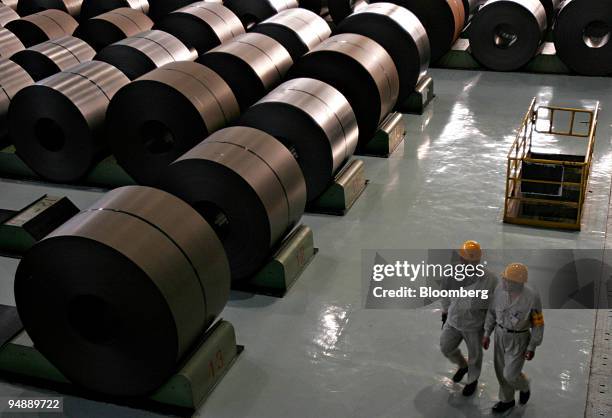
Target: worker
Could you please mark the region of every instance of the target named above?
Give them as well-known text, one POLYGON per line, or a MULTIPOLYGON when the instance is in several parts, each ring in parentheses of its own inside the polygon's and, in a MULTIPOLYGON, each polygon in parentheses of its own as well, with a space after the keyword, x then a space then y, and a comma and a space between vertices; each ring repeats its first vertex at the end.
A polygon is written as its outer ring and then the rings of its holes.
MULTIPOLYGON (((480 298, 442 298, 442 331, 440 339, 440 347, 442 354, 459 367, 452 379, 458 384, 467 373, 467 383, 462 390, 463 396, 471 396, 476 391, 482 366, 483 352, 481 344, 484 330, 484 324, 489 305, 489 298, 497 286, 498 281, 496 276, 482 266, 483 274, 481 278, 475 274, 470 277, 453 278, 445 279, 443 288, 462 287, 467 290, 487 290, 488 295, 486 299, 480 298), (459 347, 462 341, 466 343, 468 354, 467 361, 459 347)), ((482 250, 480 244, 475 241, 466 241, 459 251, 460 263, 467 265, 478 265, 482 257, 482 250)))
POLYGON ((499 401, 493 408, 493 412, 498 413, 504 412, 515 406, 515 392, 519 390, 519 401, 521 405, 526 404, 530 397, 530 382, 522 371, 525 361, 530 361, 534 358, 536 348, 542 343, 544 330, 544 321, 540 296, 536 291, 526 285, 528 278, 528 270, 526 266, 520 263, 512 263, 507 266, 502 277, 502 284, 495 290, 487 316, 485 326, 485 333, 482 343, 485 350, 489 348, 491 332, 495 331, 494 363, 496 375, 500 385, 499 394, 499 401))

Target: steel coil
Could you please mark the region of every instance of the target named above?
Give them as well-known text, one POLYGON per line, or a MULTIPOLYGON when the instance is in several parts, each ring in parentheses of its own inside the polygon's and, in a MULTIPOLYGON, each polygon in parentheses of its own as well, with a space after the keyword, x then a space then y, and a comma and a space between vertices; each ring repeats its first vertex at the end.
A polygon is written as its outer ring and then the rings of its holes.
POLYGON ((20 17, 13 9, 6 5, 2 4, 0 4, 0 28, 5 26, 8 23, 15 20, 18 20, 20 17))
POLYGON ((284 144, 295 156, 303 172, 307 187, 308 201, 315 199, 330 185, 335 174, 355 151, 359 135, 357 123, 354 112, 345 97, 337 90, 325 83, 313 79, 299 78, 284 83, 266 96, 247 111, 240 120, 239 125, 255 128, 272 135, 284 144))
POLYGON ((92 46, 96 51, 100 51, 107 46, 138 34, 153 29, 153 23, 151 19, 141 11, 129 8, 118 8, 81 22, 74 35, 82 39, 92 46))
POLYGON ((236 14, 247 28, 254 24, 258 23, 284 10, 299 7, 298 0, 259 0, 255 1, 251 0, 225 0, 224 4, 236 14))
POLYGON ((557 12, 563 0, 540 0, 545 10, 547 18, 547 28, 552 28, 554 23, 557 12))
POLYGON ((0 58, 6 59, 10 57, 17 52, 18 52, 26 48, 21 41, 9 30, 0 28, 0 58))
POLYGON ((336 25, 341 23, 344 19, 350 15, 355 11, 357 11, 368 4, 368 1, 364 0, 327 0, 327 5, 330 16, 332 20, 336 25))
POLYGON ((98 0, 83 0, 82 4, 80 17, 82 21, 93 18, 116 9, 127 8, 146 14, 149 12, 149 4, 148 0, 106 0, 102 1, 98 0))
MULTIPOLYGON (((415 14, 425 28, 429 39, 431 51, 431 62, 435 64, 442 56, 448 52, 454 43, 459 37, 467 21, 462 0, 389 0, 390 2, 406 8, 415 14)), ((383 0, 373 0, 372 3, 377 3, 383 0)))
POLYGON ((227 253, 232 274, 232 280, 239 281, 248 278, 260 269, 270 255, 271 250, 302 216, 306 201, 306 186, 299 166, 293 156, 281 143, 271 136, 255 129, 246 127, 233 127, 218 131, 171 164, 162 179, 161 187, 188 202, 214 225, 227 253))
POLYGON ((177 10, 167 15, 157 24, 156 28, 172 34, 182 41, 185 45, 195 48, 200 55, 219 45, 245 33, 244 27, 239 19, 231 10, 219 3, 212 3, 204 1, 200 1, 177 10))
POLYGON ((324 82, 336 88, 347 98, 355 113, 359 127, 359 146, 364 146, 372 139, 379 123, 393 108, 396 104, 399 92, 399 76, 392 59, 385 49, 374 41, 364 36, 356 34, 341 34, 329 38, 303 57, 291 70, 289 74, 289 78, 313 78, 324 82))
POLYGON ((91 61, 95 55, 95 51, 85 42, 77 38, 70 36, 64 37, 44 42, 14 54, 10 59, 26 70, 35 81, 39 81, 61 71, 66 70, 79 64, 84 62, 91 61))
POLYGON ((67 13, 76 18, 78 18, 81 10, 81 5, 83 0, 20 0, 18 3, 17 10, 20 15, 25 16, 47 10, 60 10, 67 13))
POLYGON ((608 1, 582 0, 565 1, 560 8, 554 32, 555 44, 557 53, 566 65, 578 74, 597 76, 612 75, 612 2, 608 1))
POLYGON ((162 191, 144 187, 133 186, 113 190, 89 208, 77 215, 34 246, 18 266, 15 283, 15 298, 20 317, 36 348, 65 376, 75 385, 103 394, 128 397, 148 395, 164 383, 176 370, 187 353, 195 347, 204 332, 223 309, 228 300, 230 280, 227 259, 222 246, 212 229, 197 212, 179 199, 162 191))
POLYGON ((21 18, 7 23, 5 27, 15 34, 27 48, 43 42, 73 34, 78 25, 77 21, 71 16, 65 12, 58 10, 50 9, 21 18))
POLYGON ((257 33, 249 33, 236 37, 231 41, 216 48, 201 56, 198 61, 214 70, 229 84, 237 99, 242 112, 279 84, 293 64, 290 54, 279 42, 265 35, 257 33))
POLYGON ((296 61, 331 35, 331 29, 324 19, 311 11, 301 8, 295 8, 283 11, 255 26, 252 31, 272 37, 284 46, 290 54, 295 63, 296 61))
POLYGON ((5 142, 8 133, 7 124, 7 116, 10 103, 14 96, 22 89, 34 83, 34 81, 26 71, 17 64, 7 59, 0 59, 0 142, 5 142))
POLYGON ((490 69, 500 71, 511 71, 520 69, 528 63, 535 55, 543 38, 547 26, 545 10, 539 0, 489 0, 472 20, 470 28, 470 44, 473 57, 484 66, 490 69))
POLYGON ((0 4, 6 5, 7 6, 16 11, 18 6, 18 0, 0 0, 0 4))
POLYGON ((150 30, 125 39, 105 47, 96 55, 95 59, 101 61, 109 63, 122 71, 131 81, 153 70, 171 62, 186 61, 193 61, 197 56, 196 52, 187 48, 182 42, 172 35, 158 30, 150 30))
MULTIPOLYGON (((150 10, 149 14, 154 21, 156 22, 168 14, 178 9, 189 5, 195 1, 193 0, 149 0, 150 10)), ((218 0, 210 2, 222 3, 222 0, 218 0)))
POLYGON ((129 81, 121 72, 111 65, 97 61, 90 61, 61 72, 23 89, 14 97, 9 108, 9 134, 15 145, 17 153, 32 170, 47 180, 65 183, 74 182, 84 177, 99 160, 109 154, 105 138, 104 126, 107 107, 114 94, 129 81))
MULTIPOLYGON (((465 15, 467 20, 468 17, 476 12, 481 5, 485 3, 486 0, 463 0, 464 9, 465 15)), ((558 1, 556 0, 547 0, 550 1, 558 1)))
POLYGON ((429 66, 430 52, 429 41, 425 29, 416 16, 405 8, 389 3, 375 3, 367 6, 345 19, 338 27, 338 31, 342 33, 354 33, 363 35, 375 41, 383 47, 393 59, 400 78, 399 102, 404 102, 414 90, 419 80, 426 75, 429 66))
POLYGON ((108 139, 114 154, 123 168, 140 184, 153 185, 158 184, 160 175, 168 165, 200 142, 211 133, 229 124, 239 117, 239 107, 235 97, 227 83, 212 70, 200 64, 191 62, 181 62, 168 64, 141 77, 119 91, 113 99, 107 113, 107 123, 108 139))

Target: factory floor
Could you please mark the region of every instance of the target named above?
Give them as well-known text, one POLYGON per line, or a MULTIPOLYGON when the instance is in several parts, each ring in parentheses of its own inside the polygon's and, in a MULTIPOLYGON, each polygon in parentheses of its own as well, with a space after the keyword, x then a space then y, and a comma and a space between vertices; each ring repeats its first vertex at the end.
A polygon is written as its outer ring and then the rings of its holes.
MULTIPOLYGON (((369 186, 346 217, 305 216, 303 222, 314 230, 316 245, 321 251, 287 295, 281 299, 235 292, 222 317, 236 326, 238 343, 246 346, 245 351, 197 413, 198 417, 230 418, 247 417, 467 417, 490 416, 490 408, 497 400, 498 385, 493 372, 492 349, 485 353, 484 369, 476 395, 468 399, 461 396, 461 387, 450 380, 455 368, 439 353, 440 313, 437 304, 420 310, 367 310, 362 307, 361 249, 408 249, 453 248, 467 239, 475 239, 490 249, 601 249, 612 246, 612 236, 608 235, 612 165, 612 79, 464 71, 432 70, 437 97, 424 116, 406 116, 408 132, 405 142, 390 159, 365 158, 369 186), (533 96, 560 105, 578 106, 597 100, 603 102, 592 173, 581 232, 563 232, 502 224, 507 153, 514 138, 514 133, 533 96)), ((512 417, 580 417, 585 415, 596 314, 595 310, 547 310, 544 343, 524 369, 533 381, 531 402, 505 415, 512 417)), ((102 192, 79 189, 61 189, 11 181, 0 181, 0 208, 19 209, 44 193, 65 194, 82 208, 96 200, 102 192)), ((64 417, 151 417, 150 413, 68 397, 64 403, 64 417)), ((0 258, 0 303, 13 304, 12 283, 17 261, 0 258)), ((0 397, 24 397, 39 393, 35 389, 0 383, 0 397)))

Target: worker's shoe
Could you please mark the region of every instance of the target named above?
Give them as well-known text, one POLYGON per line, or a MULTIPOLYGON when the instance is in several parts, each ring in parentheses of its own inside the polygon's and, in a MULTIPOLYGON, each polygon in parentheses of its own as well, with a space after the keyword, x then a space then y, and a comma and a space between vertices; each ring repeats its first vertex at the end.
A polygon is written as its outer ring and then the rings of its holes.
POLYGON ((468 367, 464 367, 459 369, 458 370, 453 377, 452 380, 457 383, 461 381, 463 378, 468 372, 468 367))
POLYGON ((492 409, 494 413, 502 413, 507 411, 515 406, 515 400, 513 400, 509 402, 501 402, 501 401, 495 404, 492 409))
POLYGON ((528 401, 530 397, 530 392, 529 390, 525 392, 523 392, 521 391, 519 395, 519 402, 521 405, 525 405, 528 401))
POLYGON ((476 390, 478 385, 478 380, 475 381, 466 385, 463 390, 462 392, 463 396, 469 397, 467 396, 472 396, 476 390))

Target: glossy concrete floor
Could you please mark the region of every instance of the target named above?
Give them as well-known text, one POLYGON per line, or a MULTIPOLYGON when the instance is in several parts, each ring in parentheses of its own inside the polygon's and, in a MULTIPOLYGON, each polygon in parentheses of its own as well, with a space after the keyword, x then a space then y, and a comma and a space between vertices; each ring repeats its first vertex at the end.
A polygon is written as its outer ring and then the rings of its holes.
MULTIPOLYGON (((361 249, 403 249, 454 248, 466 239, 477 239, 490 248, 602 248, 612 241, 606 234, 612 169, 612 112, 612 79, 434 70, 437 98, 424 116, 407 116, 408 135, 405 144, 389 159, 365 158, 369 187, 346 217, 304 216, 304 223, 313 228, 319 254, 287 296, 281 299, 235 293, 222 316, 236 326, 239 343, 247 346, 244 353, 196 415, 202 417, 469 417, 488 416, 498 394, 490 350, 485 354, 484 370, 476 396, 467 400, 460 395, 461 386, 451 383, 453 368, 439 353, 440 314, 436 306, 419 310, 366 310, 362 308, 361 249), (501 222, 506 156, 519 123, 533 96, 562 105, 578 105, 599 99, 603 106, 582 233, 541 230, 506 225, 501 222)), ((594 311, 545 311, 546 329, 544 343, 526 369, 533 382, 531 402, 507 415, 515 417, 578 417, 584 415, 594 323, 594 311)), ((0 207, 17 209, 47 191, 68 194, 81 208, 94 201, 100 193, 73 189, 60 191, 34 185, 0 181, 0 207)), ((71 398, 65 400, 65 417, 147 417, 153 414, 71 398)), ((0 303, 12 303, 12 278, 17 263, 4 258, 0 263, 0 303)), ((28 396, 35 390, 0 383, 0 396, 28 396)))

